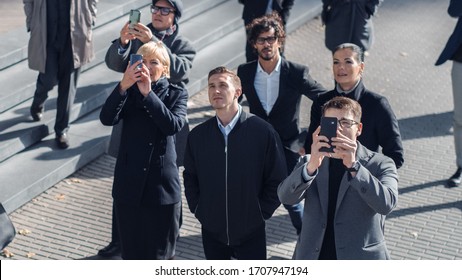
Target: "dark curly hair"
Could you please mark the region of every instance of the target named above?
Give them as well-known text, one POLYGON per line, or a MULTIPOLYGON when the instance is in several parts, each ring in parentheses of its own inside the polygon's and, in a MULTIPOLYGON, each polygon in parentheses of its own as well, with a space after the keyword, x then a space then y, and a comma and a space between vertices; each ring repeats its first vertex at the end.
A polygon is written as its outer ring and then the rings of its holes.
POLYGON ((262 33, 270 31, 271 28, 274 28, 275 33, 274 33, 281 45, 281 48, 283 48, 285 41, 286 36, 283 23, 281 18, 277 12, 273 12, 272 14, 265 15, 261 17, 255 19, 250 23, 246 27, 247 39, 252 46, 254 45, 257 39, 262 33))

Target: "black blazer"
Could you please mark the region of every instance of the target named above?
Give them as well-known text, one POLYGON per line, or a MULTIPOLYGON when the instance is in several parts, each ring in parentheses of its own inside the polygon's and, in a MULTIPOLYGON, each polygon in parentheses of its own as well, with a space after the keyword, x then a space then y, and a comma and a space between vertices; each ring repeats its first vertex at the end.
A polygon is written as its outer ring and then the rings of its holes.
POLYGON ((458 21, 453 32, 448 41, 444 49, 438 59, 435 65, 441 65, 446 61, 451 59, 461 45, 462 43, 462 1, 458 0, 451 0, 448 10, 448 14, 452 17, 459 17, 458 21))
MULTIPOLYGON (((239 3, 243 4, 244 6, 242 18, 246 26, 249 23, 254 19, 262 16, 265 14, 268 3, 268 0, 239 0, 239 3)), ((290 10, 294 4, 294 0, 273 0, 272 8, 274 12, 276 10, 281 17, 285 26, 287 22, 290 14, 290 10)))
POLYGON ((300 146, 298 139, 300 134, 299 121, 301 96, 304 95, 314 101, 319 94, 326 92, 326 90, 321 84, 317 82, 310 76, 308 67, 291 62, 281 57, 281 61, 279 95, 269 115, 265 111, 258 97, 254 84, 258 61, 253 61, 239 66, 237 73, 241 80, 243 92, 249 104, 250 112, 269 122, 275 129, 279 135, 285 148, 298 153, 300 146))
POLYGON ((114 173, 113 192, 114 199, 125 204, 138 205, 142 203, 148 203, 162 205, 177 203, 181 200, 181 193, 179 175, 176 160, 175 144, 174 135, 184 126, 187 109, 188 94, 186 90, 168 83, 167 79, 160 79, 146 98, 140 93, 136 84, 130 88, 125 96, 120 96, 118 84, 101 109, 100 118, 103 125, 116 125, 122 118, 124 122, 120 146, 114 173))

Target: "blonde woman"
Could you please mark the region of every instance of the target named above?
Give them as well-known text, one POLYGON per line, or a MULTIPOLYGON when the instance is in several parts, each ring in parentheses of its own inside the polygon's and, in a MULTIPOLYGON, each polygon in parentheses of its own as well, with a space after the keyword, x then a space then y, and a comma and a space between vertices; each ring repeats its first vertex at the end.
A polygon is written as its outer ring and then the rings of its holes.
POLYGON ((121 80, 106 101, 100 114, 100 120, 105 125, 116 125, 122 118, 124 122, 121 141, 114 174, 113 191, 115 214, 118 223, 123 259, 170 259, 174 257, 176 242, 179 232, 179 225, 181 206, 181 198, 180 183, 176 159, 174 136, 181 129, 185 122, 188 95, 186 90, 168 83, 170 64, 167 48, 160 42, 149 42, 140 47, 137 53, 143 56, 143 60, 128 66, 121 80))

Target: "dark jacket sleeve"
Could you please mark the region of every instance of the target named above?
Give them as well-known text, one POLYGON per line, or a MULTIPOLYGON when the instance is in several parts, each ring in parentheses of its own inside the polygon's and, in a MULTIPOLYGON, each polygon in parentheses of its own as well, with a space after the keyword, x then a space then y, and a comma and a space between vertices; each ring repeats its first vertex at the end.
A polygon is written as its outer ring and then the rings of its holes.
POLYGON ((383 112, 377 112, 377 116, 379 116, 379 122, 377 131, 379 135, 378 136, 379 144, 382 148, 382 153, 387 156, 391 158, 395 163, 396 167, 399 168, 403 165, 404 161, 404 151, 399 128, 398 121, 387 99, 382 97, 380 100, 381 105, 376 107, 383 112))
POLYGON ((106 100, 100 112, 100 120, 103 125, 110 126, 117 124, 120 121, 123 108, 128 95, 122 96, 119 92, 119 84, 117 84, 113 91, 106 100))
POLYGON ((195 166, 195 160, 193 154, 194 149, 190 146, 192 145, 191 134, 188 135, 188 137, 184 157, 184 170, 183 172, 185 195, 190 211, 194 214, 198 205, 199 201, 199 197, 200 193, 199 188, 197 173, 195 166))
POLYGON ((170 76, 169 81, 174 84, 179 84, 184 81, 189 77, 193 62, 196 55, 196 51, 190 42, 179 36, 171 46, 167 48, 169 54, 170 60, 170 76))
POLYGON ((376 14, 378 8, 383 0, 370 0, 366 2, 366 6, 365 7, 366 11, 369 16, 369 17, 375 15, 375 12, 376 14))
MULTIPOLYGON (((123 54, 119 54, 120 41, 119 39, 115 39, 110 46, 107 51, 105 57, 105 62, 107 67, 112 70, 118 72, 122 73, 125 72, 129 59, 130 48, 127 49, 123 54)), ((132 45, 132 41, 129 46, 131 47, 132 45)))
POLYGON ((270 218, 273 214, 275 210, 279 207, 280 203, 277 193, 278 186, 282 180, 284 180, 287 175, 287 170, 283 148, 281 141, 276 131, 272 128, 268 135, 268 147, 267 157, 265 161, 264 180, 264 184, 260 198, 260 204, 262 215, 265 220, 270 218))
POLYGON ((448 14, 452 17, 461 17, 462 15, 462 1, 458 0, 451 0, 448 9, 448 14))
POLYGON ((312 139, 312 135, 316 129, 317 129, 320 124, 320 120, 322 115, 322 111, 319 98, 312 103, 310 117, 310 125, 309 125, 304 146, 305 152, 306 154, 310 154, 311 152, 312 139))
POLYGON ((301 79, 297 79, 303 83, 299 87, 303 89, 303 94, 311 100, 313 101, 316 100, 319 95, 326 92, 327 91, 323 86, 323 85, 313 79, 309 73, 309 69, 307 67, 303 67, 303 69, 301 73, 302 75, 301 79))

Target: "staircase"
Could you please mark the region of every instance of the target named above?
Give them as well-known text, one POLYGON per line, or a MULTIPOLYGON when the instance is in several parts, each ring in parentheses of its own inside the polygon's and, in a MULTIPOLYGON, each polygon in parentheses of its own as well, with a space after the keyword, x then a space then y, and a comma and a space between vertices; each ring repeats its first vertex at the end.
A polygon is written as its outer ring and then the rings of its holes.
MULTIPOLYGON (((38 73, 29 69, 27 59, 27 46, 29 35, 24 26, 0 35, 0 118, 0 201, 8 213, 13 211, 104 153, 107 147, 111 128, 102 126, 99 121, 99 109, 122 75, 108 69, 104 62, 105 54, 112 40, 118 37, 120 29, 127 20, 130 9, 141 9, 141 22, 146 23, 150 22, 149 0, 100 0, 98 4, 98 15, 93 37, 96 55, 94 60, 83 67, 79 80, 76 98, 71 111, 71 126, 69 132, 71 146, 66 150, 60 150, 55 146, 53 129, 56 112, 56 88, 51 92, 45 107, 44 118, 39 122, 32 122, 29 111, 38 73)), ((194 95, 206 86, 208 71, 215 67, 223 65, 233 69, 245 61, 245 33, 241 16, 243 7, 235 0, 183 0, 184 12, 180 22, 180 32, 191 41, 197 51, 188 86, 189 95, 194 95)), ((287 28, 289 33, 320 13, 321 0, 296 0, 287 28)))

